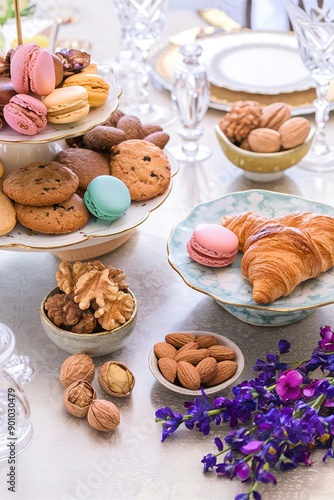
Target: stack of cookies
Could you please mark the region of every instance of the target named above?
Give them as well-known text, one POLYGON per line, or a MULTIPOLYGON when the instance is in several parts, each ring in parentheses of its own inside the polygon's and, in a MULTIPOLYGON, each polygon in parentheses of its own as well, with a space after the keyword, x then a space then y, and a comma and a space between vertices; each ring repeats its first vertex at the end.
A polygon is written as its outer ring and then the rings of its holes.
POLYGON ((89 213, 82 199, 76 192, 79 185, 79 177, 67 167, 57 162, 36 162, 15 170, 4 179, 3 186, 3 192, 9 199, 13 201, 17 220, 24 226, 34 231, 49 234, 64 234, 76 231, 86 225, 89 219, 89 213))

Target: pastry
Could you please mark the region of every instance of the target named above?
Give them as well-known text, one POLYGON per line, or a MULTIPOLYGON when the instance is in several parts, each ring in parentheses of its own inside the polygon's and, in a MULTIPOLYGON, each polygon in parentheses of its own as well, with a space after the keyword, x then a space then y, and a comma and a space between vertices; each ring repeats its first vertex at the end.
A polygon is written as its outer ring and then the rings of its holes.
POLYGON ((55 158, 55 161, 60 163, 66 166, 76 173, 79 179, 79 188, 82 192, 86 190, 89 183, 96 177, 102 175, 110 175, 109 161, 106 157, 99 153, 88 149, 80 148, 69 148, 59 152, 55 158))
POLYGON ((0 236, 8 233, 15 227, 16 223, 16 212, 13 203, 5 194, 0 191, 0 215, 1 213, 0 222, 0 236))
POLYGON ((32 136, 35 135, 45 128, 47 124, 46 113, 46 107, 39 99, 25 94, 17 94, 10 99, 9 103, 4 106, 4 118, 8 125, 14 130, 24 135, 32 136))
POLYGON ((108 97, 109 93, 110 85, 105 81, 101 75, 95 74, 82 73, 78 73, 69 77, 65 79, 62 85, 64 89, 70 86, 80 86, 84 87, 87 91, 88 95, 88 102, 91 107, 95 107, 100 106, 105 103, 108 97))
POLYGON ((55 76, 55 72, 53 58, 48 50, 42 49, 35 43, 27 43, 29 44, 20 45, 15 48, 11 57, 10 66, 10 71, 13 88, 19 93, 26 94, 30 91, 40 96, 44 96, 52 92, 55 88, 56 81, 55 76))
POLYGON ((134 139, 122 142, 112 148, 110 166, 112 175, 122 180, 128 186, 132 201, 140 201, 147 200, 164 193, 168 188, 171 178, 171 169, 167 155, 158 147, 153 144, 143 140, 134 139))
POLYGON ((86 90, 80 86, 71 86, 73 87, 61 88, 57 88, 43 99, 43 102, 47 109, 47 119, 50 123, 61 124, 73 123, 87 116, 89 112, 88 95, 86 90))
POLYGON ((55 204, 48 206, 37 206, 25 205, 18 203, 14 204, 16 212, 17 220, 24 226, 34 231, 47 234, 65 234, 77 231, 87 224, 89 220, 89 213, 81 197, 75 194, 67 200, 61 203, 55 204))
POLYGON ((123 215, 128 209, 131 203, 131 199, 129 191, 126 185, 118 178, 108 175, 105 175, 97 177, 90 182, 84 195, 84 200, 87 208, 97 218, 110 221, 114 221, 123 215))
POLYGON ((315 214, 299 212, 287 215, 276 220, 261 216, 250 212, 231 217, 222 218, 222 224, 233 231, 239 238, 244 255, 241 261, 241 273, 253 286, 253 297, 255 302, 265 304, 270 303, 282 296, 290 295, 298 284, 310 278, 314 278, 334 266, 334 217, 315 214))
POLYGON ((13 200, 22 204, 38 206, 46 206, 61 203, 70 198, 77 190, 79 183, 77 175, 68 168, 56 162, 35 162, 23 167, 19 168, 13 171, 4 179, 3 186, 3 190, 6 195, 13 200))
POLYGON ((17 92, 14 89, 11 82, 11 79, 7 77, 0 76, 0 117, 3 117, 3 109, 4 107, 17 92))
POLYGON ((187 250, 190 257, 199 264, 212 267, 223 267, 232 263, 235 259, 238 252, 238 237, 231 231, 218 224, 205 224, 203 223, 196 226, 187 244, 187 250))

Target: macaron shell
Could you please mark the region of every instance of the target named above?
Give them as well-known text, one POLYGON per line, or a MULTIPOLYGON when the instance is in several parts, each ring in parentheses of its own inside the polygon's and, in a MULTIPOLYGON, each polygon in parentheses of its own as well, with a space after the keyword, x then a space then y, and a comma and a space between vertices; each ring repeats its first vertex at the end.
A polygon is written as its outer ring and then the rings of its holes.
POLYGON ((63 83, 63 87, 75 85, 83 86, 87 90, 88 94, 88 102, 91 107, 96 107, 101 105, 106 102, 109 94, 110 85, 105 81, 101 75, 84 73, 80 73, 71 76, 65 79, 63 83))
POLYGON ((105 220, 113 221, 122 216, 127 211, 131 204, 130 192, 124 183, 120 179, 107 175, 102 175, 97 177, 90 182, 84 195, 84 199, 87 209, 96 217, 105 220))
POLYGON ((10 67, 10 71, 13 88, 19 93, 25 94, 29 92, 29 64, 31 56, 33 52, 39 49, 35 43, 31 43, 24 45, 20 45, 16 48, 14 50, 11 57, 10 67))
POLYGON ((51 93, 55 89, 56 81, 55 69, 52 55, 45 49, 32 51, 28 71, 30 87, 32 92, 40 96, 45 96, 51 93))
POLYGON ((4 116, 3 115, 3 109, 4 107, 17 92, 14 89, 12 85, 11 80, 9 77, 2 77, 1 75, 0 80, 0 117, 4 116))
POLYGON ((202 265, 210 267, 224 267, 229 265, 236 259, 237 251, 233 255, 220 258, 206 255, 200 252, 192 246, 192 242, 190 239, 187 244, 187 251, 192 260, 202 265))
POLYGON ((23 94, 18 94, 11 98, 8 104, 4 106, 4 117, 9 126, 14 130, 22 134, 32 136, 44 129, 47 124, 46 113, 46 107, 41 101, 34 97, 23 94))
POLYGON ((73 123, 87 116, 90 109, 88 102, 88 95, 86 90, 80 86, 74 86, 72 87, 56 89, 44 98, 43 101, 47 109, 47 120, 51 123, 60 124, 73 123))

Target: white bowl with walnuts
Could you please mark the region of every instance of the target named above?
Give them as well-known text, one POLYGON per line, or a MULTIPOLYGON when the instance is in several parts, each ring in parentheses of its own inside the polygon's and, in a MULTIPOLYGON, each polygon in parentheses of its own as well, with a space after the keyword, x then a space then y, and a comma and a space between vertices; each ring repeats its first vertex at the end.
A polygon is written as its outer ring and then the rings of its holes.
POLYGON ((262 181, 275 180, 283 176, 283 171, 299 163, 308 152, 312 144, 315 130, 305 117, 291 116, 291 108, 287 103, 277 102, 264 107, 256 101, 236 101, 230 110, 215 127, 216 134, 225 156, 236 166, 244 170, 245 176, 253 180, 262 181))
POLYGON ((108 354, 121 348, 128 342, 133 332, 137 318, 137 301, 135 296, 128 286, 125 275, 122 270, 109 266, 105 266, 99 261, 76 263, 61 262, 56 275, 58 285, 46 295, 42 301, 40 309, 40 315, 43 328, 48 337, 59 347, 70 354, 85 353, 91 356, 99 356, 108 354))
POLYGON ((159 383, 171 390, 180 394, 194 396, 202 395, 201 387, 208 394, 212 394, 222 390, 233 384, 242 373, 244 366, 244 357, 239 347, 231 340, 219 334, 202 331, 187 331, 183 332, 175 332, 167 334, 163 340, 154 344, 149 355, 149 366, 152 373, 159 383))

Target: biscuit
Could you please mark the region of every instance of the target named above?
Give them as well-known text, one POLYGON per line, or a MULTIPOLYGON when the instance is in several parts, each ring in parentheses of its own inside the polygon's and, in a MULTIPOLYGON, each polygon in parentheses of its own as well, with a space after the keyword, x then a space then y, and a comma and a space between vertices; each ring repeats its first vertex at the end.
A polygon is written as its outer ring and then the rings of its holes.
POLYGON ((36 206, 47 206, 63 202, 71 197, 76 191, 79 185, 79 181, 78 177, 71 169, 56 162, 34 162, 26 166, 14 170, 4 179, 3 186, 4 193, 17 203, 36 206))
POLYGON ((142 140, 134 139, 123 142, 112 148, 110 164, 111 174, 124 182, 129 189, 132 201, 141 201, 150 199, 164 193, 168 188, 171 178, 171 169, 167 155, 157 146, 149 142, 142 140))
POLYGON ((86 225, 89 220, 89 213, 82 198, 75 193, 70 199, 62 203, 49 206, 31 206, 18 203, 14 204, 16 211, 17 220, 24 226, 34 231, 47 234, 65 234, 74 232, 86 225))
POLYGON ((13 203, 5 194, 0 191, 0 235, 4 235, 8 233, 15 227, 16 223, 16 212, 13 203))
POLYGON ((71 169, 79 178, 79 190, 85 191, 89 183, 96 177, 102 175, 110 175, 109 160, 100 153, 88 149, 78 148, 68 148, 58 153, 55 159, 55 161, 64 165, 71 169))

